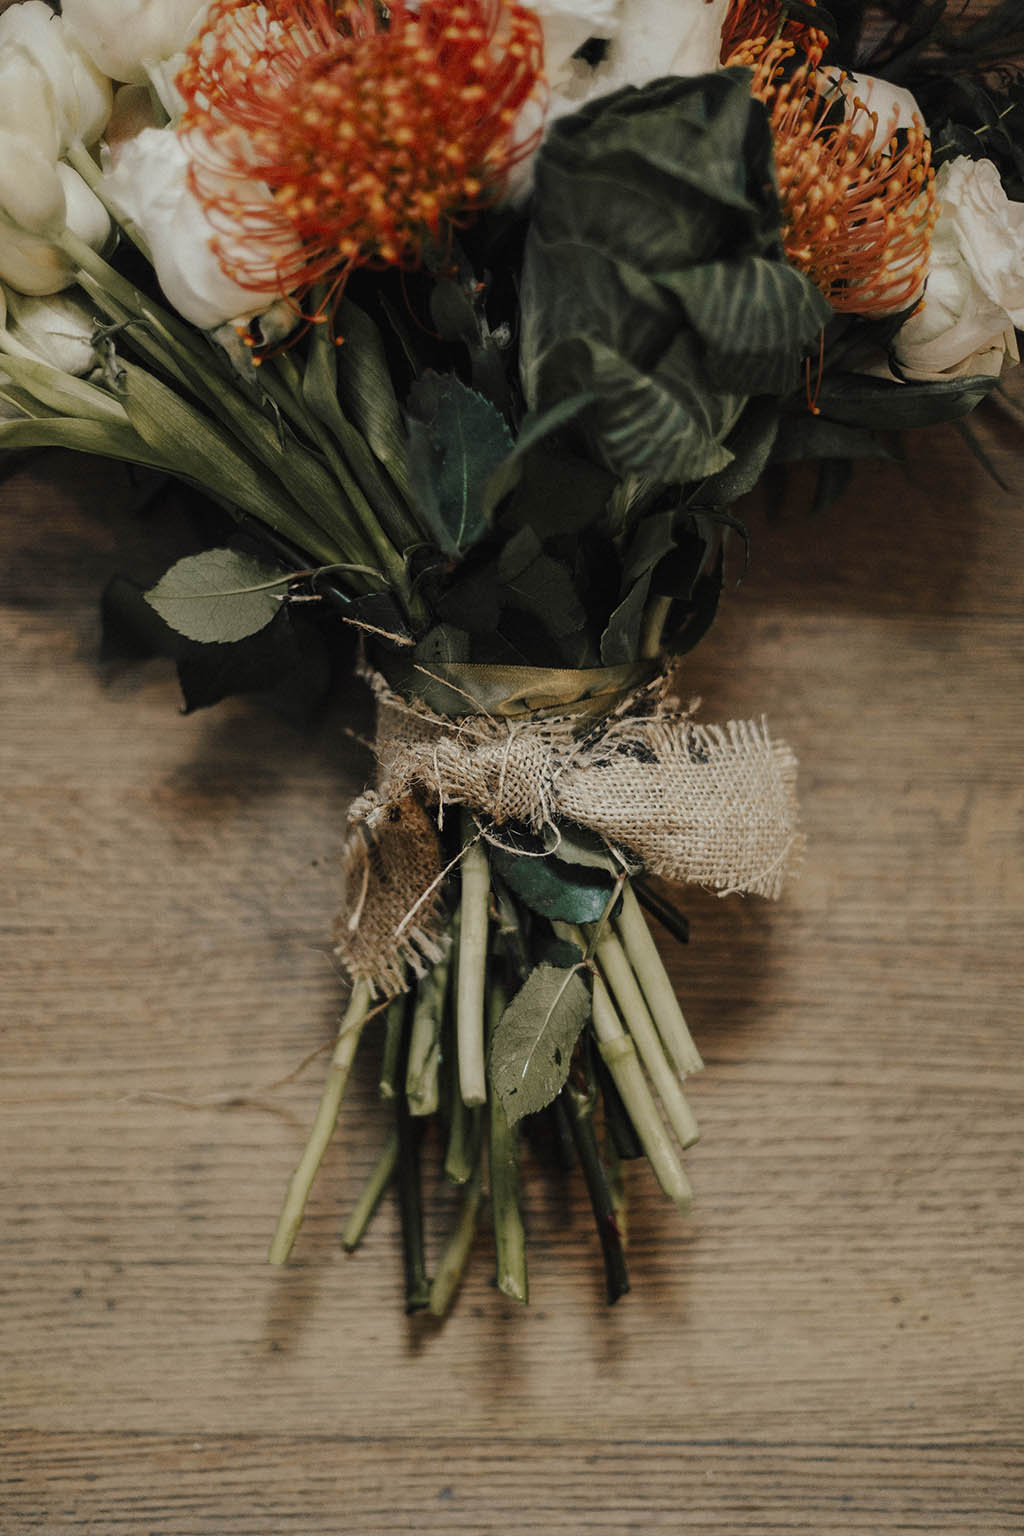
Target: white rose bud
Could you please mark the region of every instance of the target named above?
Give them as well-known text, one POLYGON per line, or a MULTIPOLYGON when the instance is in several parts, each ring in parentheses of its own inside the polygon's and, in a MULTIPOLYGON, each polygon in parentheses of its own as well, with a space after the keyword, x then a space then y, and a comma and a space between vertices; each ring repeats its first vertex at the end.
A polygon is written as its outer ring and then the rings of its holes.
POLYGON ((900 330, 893 349, 903 375, 916 380, 998 373, 1006 356, 1017 359, 1014 327, 1024 326, 1024 204, 1009 201, 993 163, 960 157, 940 167, 934 184, 941 211, 933 236, 926 288, 922 304, 900 330))
POLYGON ((26 134, 0 127, 0 213, 6 221, 29 233, 51 237, 57 235, 65 225, 65 195, 54 159, 26 134))
POLYGON ((138 84, 145 83, 152 68, 181 51, 197 30, 208 8, 209 0, 199 3, 195 0, 63 0, 62 13, 66 25, 103 71, 114 80, 138 84))
MULTIPOLYGON (((190 157, 184 141, 172 130, 149 128, 122 146, 115 166, 105 179, 105 190, 117 211, 136 225, 150 249, 157 277, 165 296, 184 318, 203 330, 213 330, 226 321, 242 320, 268 309, 281 295, 275 287, 260 292, 238 284, 223 271, 210 242, 216 237, 228 258, 243 246, 245 235, 241 226, 234 237, 219 222, 216 232, 188 183, 190 157)), ((270 207, 273 198, 264 184, 229 182, 233 194, 250 205, 262 197, 270 207)), ((293 256, 299 247, 297 237, 293 248, 282 252, 282 259, 293 256)))
POLYGON ((112 91, 110 82, 44 0, 25 0, 0 15, 0 48, 17 47, 27 54, 45 78, 53 94, 53 105, 61 137, 61 152, 76 144, 93 144, 99 139, 111 111, 112 91))

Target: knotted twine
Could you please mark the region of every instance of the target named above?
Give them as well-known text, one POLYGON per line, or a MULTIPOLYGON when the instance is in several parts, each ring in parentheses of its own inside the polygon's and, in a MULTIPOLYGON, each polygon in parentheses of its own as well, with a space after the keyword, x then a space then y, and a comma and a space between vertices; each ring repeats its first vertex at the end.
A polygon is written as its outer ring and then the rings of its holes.
MULTIPOLYGON (((568 822, 597 834, 622 853, 626 866, 727 893, 742 892, 776 898, 800 856, 795 756, 784 742, 772 740, 764 720, 698 725, 669 693, 664 673, 614 703, 612 668, 572 674, 575 699, 557 709, 512 713, 508 699, 486 712, 447 717, 420 699, 403 700, 376 671, 365 674, 377 700, 377 786, 354 802, 349 814, 350 834, 344 853, 345 906, 338 924, 336 953, 353 980, 366 980, 374 993, 388 996, 405 989, 407 965, 419 975, 443 953, 445 915, 439 831, 448 807, 463 805, 475 815, 484 835, 500 841, 500 828, 514 823, 540 833, 568 822)), ((554 680, 560 675, 540 669, 501 669, 505 673, 554 680)))

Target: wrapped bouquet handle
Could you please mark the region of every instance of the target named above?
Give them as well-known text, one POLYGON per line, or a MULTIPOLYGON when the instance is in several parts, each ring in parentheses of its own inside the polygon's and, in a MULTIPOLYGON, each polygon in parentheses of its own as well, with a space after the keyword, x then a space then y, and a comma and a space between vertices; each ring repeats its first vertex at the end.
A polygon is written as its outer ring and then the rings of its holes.
POLYGON ((678 1153, 699 1134, 680 1082, 702 1064, 630 883, 630 876, 653 874, 731 892, 776 896, 800 855, 794 754, 761 723, 697 724, 669 692, 667 674, 652 663, 584 670, 449 665, 407 673, 404 698, 379 671, 364 673, 377 699, 377 785, 354 802, 345 854, 346 904, 338 925, 337 953, 354 986, 313 1135, 292 1181, 270 1256, 277 1263, 287 1258, 313 1176, 331 1133, 355 1049, 375 999, 387 1000, 381 1090, 398 1104, 398 1125, 363 1207, 397 1171, 401 1184, 408 1304, 445 1311, 466 1258, 483 1186, 484 1116, 499 1286, 520 1299, 526 1298, 526 1261, 517 1190, 516 1124, 551 1107, 564 1119, 583 1166, 604 1249, 609 1300, 628 1287, 607 1160, 634 1153, 646 1154, 665 1193, 685 1210, 691 1193, 678 1153), (467 1206, 437 1277, 428 1285, 422 1256, 420 1164, 407 1125, 437 1111, 446 1129, 448 1177, 467 1185, 467 1206), (607 1144, 599 1147, 592 1114, 602 1100, 607 1144))

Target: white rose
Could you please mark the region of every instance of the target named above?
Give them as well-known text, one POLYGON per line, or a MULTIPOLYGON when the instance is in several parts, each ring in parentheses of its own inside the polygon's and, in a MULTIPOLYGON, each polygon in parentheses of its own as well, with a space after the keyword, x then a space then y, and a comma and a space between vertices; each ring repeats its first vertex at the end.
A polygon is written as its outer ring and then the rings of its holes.
POLYGON ((139 84, 146 82, 150 69, 181 51, 197 30, 208 8, 209 0, 199 3, 195 0, 63 0, 62 13, 66 24, 101 69, 114 80, 139 84))
POLYGON ((64 292, 46 297, 27 296, 11 290, 7 294, 8 319, 6 329, 14 342, 36 357, 68 374, 83 376, 91 371, 99 359, 92 341, 98 326, 97 317, 82 300, 64 292))
MULTIPOLYGON (((228 260, 244 246, 244 230, 234 235, 219 220, 216 231, 189 185, 190 156, 185 143, 173 130, 147 128, 121 147, 117 161, 103 185, 115 210, 136 225, 150 250, 157 277, 165 296, 184 318, 201 329, 212 330, 229 321, 245 319, 269 308, 281 295, 275 286, 260 292, 238 284, 224 272, 210 242, 216 237, 228 260)), ((274 200, 263 183, 231 180, 231 193, 249 206, 262 199, 269 208, 274 200)), ((293 245, 281 252, 282 260, 292 258, 300 247, 296 236, 293 245)))
POLYGON ((52 105, 61 136, 61 152, 76 144, 92 144, 99 140, 112 106, 112 85, 64 24, 43 0, 25 0, 0 15, 0 48, 16 47, 27 54, 46 80, 52 93, 52 105))
POLYGON ((941 209, 933 237, 925 295, 917 311, 902 327, 893 346, 902 374, 916 380, 998 372, 1006 355, 1016 362, 1014 327, 1024 326, 1024 204, 1009 201, 1002 187, 996 167, 989 161, 959 157, 940 168, 934 185, 941 209))
POLYGON ((0 219, 30 233, 52 237, 59 233, 65 223, 65 196, 54 158, 24 133, 0 127, 0 219))
MULTIPOLYGON (((38 295, 53 294, 69 286, 75 279, 74 266, 52 240, 66 227, 95 249, 100 250, 109 238, 111 226, 106 210, 80 176, 69 166, 60 162, 54 172, 59 199, 59 218, 34 231, 22 220, 20 229, 0 220, 0 280, 23 294, 38 295)), ((3 136, 0 132, 0 164, 4 163, 3 136)))

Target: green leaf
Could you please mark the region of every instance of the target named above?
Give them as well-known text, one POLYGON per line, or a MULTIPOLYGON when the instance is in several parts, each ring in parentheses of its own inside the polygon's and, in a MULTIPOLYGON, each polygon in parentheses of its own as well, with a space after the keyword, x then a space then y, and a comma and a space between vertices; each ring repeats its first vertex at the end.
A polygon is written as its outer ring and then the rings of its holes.
POLYGON ((603 871, 574 866, 557 858, 517 855, 492 844, 487 852, 490 861, 512 890, 534 911, 548 918, 575 923, 596 922, 601 918, 615 882, 603 871))
POLYGON ((229 549, 214 549, 178 560, 146 594, 147 600, 170 627, 192 640, 208 643, 231 643, 264 629, 280 612, 282 591, 291 574, 229 549))
POLYGON ((255 516, 326 565, 345 558, 342 550, 323 536, 290 499, 282 484, 238 450, 231 436, 145 370, 123 361, 120 366, 120 394, 132 427, 150 448, 156 461, 255 516))
POLYGON ((45 363, 5 355, 0 364, 2 371, 47 408, 75 418, 126 426, 128 419, 123 406, 106 390, 45 363))
POLYGON ((617 877, 627 866, 614 857, 601 837, 597 834, 571 823, 561 822, 555 827, 545 827, 544 842, 549 851, 556 854, 560 860, 588 868, 606 871, 617 877))
POLYGON ((563 968, 543 963, 534 969, 504 1012, 493 1035, 490 1057, 490 1078, 510 1124, 551 1104, 567 1079, 573 1047, 590 1013, 590 995, 577 967, 563 968))
POLYGON ((717 386, 753 394, 785 394, 798 387, 800 363, 832 316, 832 307, 809 279, 785 262, 750 254, 741 260, 725 259, 660 276, 660 282, 680 299, 691 324, 704 343, 707 371, 717 386))
POLYGON ((924 383, 897 383, 861 375, 849 374, 826 380, 816 401, 823 417, 858 428, 882 430, 897 430, 935 424, 959 418, 970 413, 998 383, 998 377, 984 376, 924 383))
POLYGON ((775 399, 764 397, 751 400, 726 442, 726 446, 733 456, 733 461, 698 487, 692 499, 705 506, 726 507, 755 487, 767 465, 778 430, 779 406, 775 399))
POLYGON ((600 652, 602 665, 615 665, 638 660, 641 641, 644 615, 651 584, 652 573, 649 568, 632 585, 626 595, 613 612, 601 637, 600 652))
POLYGON ((502 414, 487 400, 461 383, 457 376, 428 373, 414 385, 408 400, 410 482, 416 510, 438 547, 451 556, 460 556, 481 538, 490 524, 485 494, 489 477, 508 455, 514 444, 502 414))
POLYGON ((809 459, 849 459, 872 458, 893 460, 897 456, 873 433, 858 427, 832 421, 822 416, 801 416, 783 421, 772 455, 773 459, 780 462, 789 462, 809 459))
POLYGON ((499 559, 498 572, 506 605, 526 612, 542 622, 553 637, 561 639, 578 633, 586 624, 586 613, 581 603, 568 567, 543 551, 539 538, 532 528, 526 527, 519 530, 506 544, 499 559))
POLYGON ((174 470, 178 467, 168 462, 129 426, 113 423, 54 416, 0 421, 0 450, 9 450, 48 447, 64 448, 153 467, 174 470))

